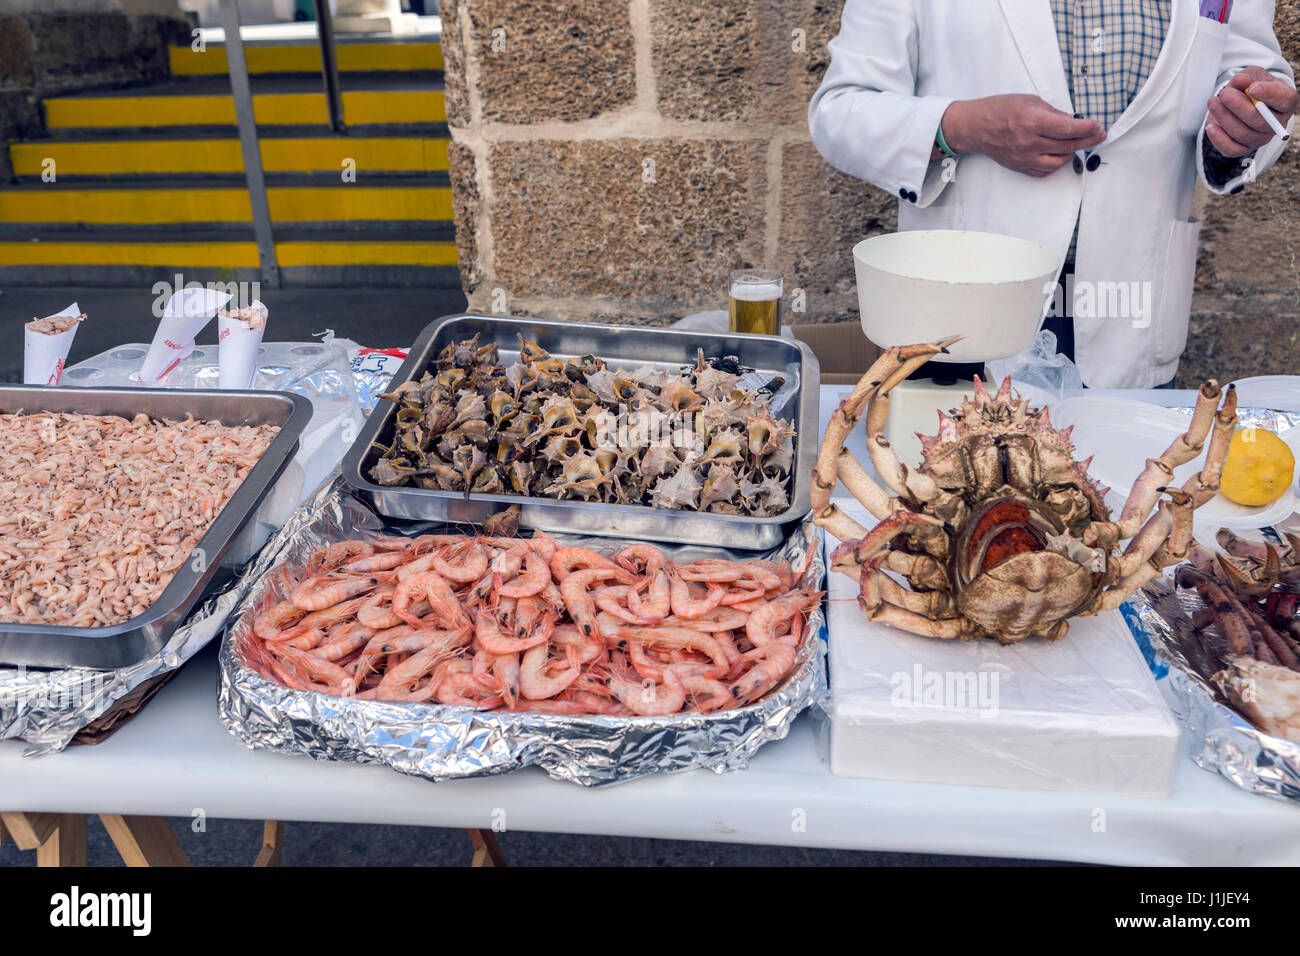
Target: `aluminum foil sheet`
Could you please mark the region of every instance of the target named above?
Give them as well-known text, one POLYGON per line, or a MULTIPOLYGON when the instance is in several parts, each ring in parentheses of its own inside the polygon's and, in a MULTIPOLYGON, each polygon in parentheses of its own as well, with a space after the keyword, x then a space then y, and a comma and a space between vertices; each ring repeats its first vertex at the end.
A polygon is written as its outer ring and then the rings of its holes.
POLYGON ((74 736, 143 682, 178 668, 218 635, 231 611, 237 605, 245 579, 234 579, 200 605, 176 631, 158 654, 130 667, 114 670, 0 668, 0 739, 21 738, 28 743, 23 756, 36 756, 65 750, 74 736))
MULTIPOLYGON (((1243 407, 1238 409, 1238 419, 1236 428, 1258 428, 1278 433, 1282 433, 1300 424, 1300 413, 1295 412, 1253 407, 1243 407)), ((1194 410, 1193 406, 1173 406, 1170 410, 1186 415, 1190 418, 1194 410)))
MULTIPOLYGON (((816 609, 809 622, 809 637, 787 682, 755 705, 732 711, 653 718, 589 716, 573 717, 475 710, 447 705, 372 702, 288 689, 242 665, 235 648, 252 609, 277 582, 273 570, 283 564, 300 565, 314 548, 363 532, 422 534, 436 526, 405 523, 390 527, 337 480, 325 486, 293 515, 244 575, 247 586, 221 646, 218 712, 227 729, 251 748, 309 755, 320 760, 386 764, 397 771, 435 781, 500 774, 537 765, 553 777, 591 787, 616 784, 650 774, 707 768, 719 773, 744 768, 753 754, 767 742, 785 737, 794 719, 809 705, 826 706, 825 615, 816 609)), ((799 569, 811 549, 814 553, 800 586, 822 590, 826 572, 820 532, 808 519, 770 557, 784 557, 799 569)), ((707 555, 730 556, 724 550, 686 547, 666 552, 685 560, 707 555)), ((557 536, 561 541, 619 548, 618 539, 557 536)))
POLYGON ((1194 590, 1174 588, 1168 576, 1154 582, 1120 607, 1165 699, 1187 731, 1190 742, 1190 756, 1202 769, 1219 773, 1244 790, 1300 803, 1300 744, 1259 731, 1222 701, 1221 695, 1195 671, 1182 652, 1171 625, 1171 618, 1188 617, 1202 605, 1194 590))

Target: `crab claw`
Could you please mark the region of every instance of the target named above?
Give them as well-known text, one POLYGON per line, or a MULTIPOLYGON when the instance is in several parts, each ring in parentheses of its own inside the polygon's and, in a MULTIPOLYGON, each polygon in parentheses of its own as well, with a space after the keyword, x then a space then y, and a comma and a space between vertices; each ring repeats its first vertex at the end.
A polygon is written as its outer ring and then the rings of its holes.
POLYGON ((1265 552, 1271 547, 1263 542, 1257 542, 1242 538, 1229 529, 1222 527, 1216 535, 1216 540, 1222 548, 1234 557, 1254 559, 1261 562, 1267 560, 1265 552))
POLYGON ((842 563, 847 564, 853 564, 857 563, 855 559, 858 547, 861 543, 861 539, 845 541, 835 548, 830 555, 831 561, 833 565, 842 563))
POLYGON ((1245 567, 1223 555, 1218 555, 1218 563, 1224 579, 1234 593, 1258 599, 1267 595, 1276 582, 1279 569, 1276 552, 1269 548, 1272 561, 1266 560, 1264 564, 1245 567))

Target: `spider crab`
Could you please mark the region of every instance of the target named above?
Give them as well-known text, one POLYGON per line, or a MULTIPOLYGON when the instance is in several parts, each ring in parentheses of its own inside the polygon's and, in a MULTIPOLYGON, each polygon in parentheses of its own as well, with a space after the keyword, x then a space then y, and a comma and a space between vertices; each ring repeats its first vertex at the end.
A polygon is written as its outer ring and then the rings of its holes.
POLYGON ((919 635, 948 639, 990 637, 1009 645, 1035 634, 1054 642, 1067 634, 1069 618, 1113 609, 1167 567, 1186 559, 1192 542, 1193 510, 1215 495, 1236 420, 1236 392, 1210 381, 1202 385, 1190 426, 1159 458, 1149 459, 1117 520, 1112 520, 1102 489, 1086 473, 1091 461, 1075 462, 1069 432, 1053 429, 1046 409, 1032 409, 1027 400, 1012 397, 1009 377, 993 397, 976 378, 974 396, 940 419, 939 435, 922 438, 924 463, 918 470, 902 464, 884 436, 891 389, 960 336, 931 343, 891 348, 880 357, 834 413, 819 450, 810 498, 816 522, 843 542, 832 554, 832 568, 860 580, 859 602, 870 618, 919 635), (830 501, 838 480, 880 521, 870 532, 830 501), (886 491, 844 447, 843 443, 865 411, 867 450, 886 491), (1205 466, 1180 488, 1170 486, 1175 468, 1197 458, 1209 437, 1205 466), (1114 553, 1125 539, 1132 539, 1123 553, 1114 553), (907 579, 908 589, 886 571, 907 579))

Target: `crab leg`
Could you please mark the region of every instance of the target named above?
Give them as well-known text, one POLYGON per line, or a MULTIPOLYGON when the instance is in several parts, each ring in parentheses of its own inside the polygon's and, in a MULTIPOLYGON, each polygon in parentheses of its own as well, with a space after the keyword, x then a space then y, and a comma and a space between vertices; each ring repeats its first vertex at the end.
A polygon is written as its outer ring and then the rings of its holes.
POLYGON ((848 565, 864 566, 870 561, 884 552, 898 535, 914 533, 921 528, 942 528, 942 522, 928 515, 907 511, 899 511, 883 520, 863 538, 844 542, 831 553, 832 569, 839 570, 848 565))
POLYGON ((1110 547, 1136 534, 1147 519, 1164 489, 1172 482, 1174 469, 1196 458, 1203 448, 1213 422, 1215 430, 1213 443, 1204 468, 1184 485, 1183 490, 1192 495, 1197 505, 1204 503, 1218 489, 1218 480, 1236 419, 1236 386, 1229 386, 1222 408, 1217 407, 1223 391, 1213 379, 1201 386, 1191 424, 1186 432, 1178 437, 1158 459, 1148 459, 1146 468, 1134 484, 1117 522, 1093 522, 1084 534, 1085 543, 1110 547))
POLYGON ((1139 589, 1160 574, 1163 569, 1186 558, 1192 544, 1194 500, 1191 495, 1177 489, 1169 489, 1170 501, 1161 502, 1159 509, 1133 538, 1125 552, 1116 562, 1121 578, 1115 585, 1099 594, 1090 613, 1116 609, 1139 589))
MULTIPOLYGON (((842 448, 836 460, 838 478, 845 488, 874 515, 883 518, 893 513, 895 500, 875 482, 867 471, 846 448, 842 448)), ((852 537, 864 537, 868 530, 860 526, 861 531, 852 537)))
POLYGON ((932 503, 939 512, 950 510, 956 496, 942 490, 932 478, 908 466, 901 461, 884 434, 888 421, 890 404, 889 391, 896 383, 882 387, 870 401, 866 413, 865 427, 867 448, 874 467, 886 486, 899 495, 907 495, 922 503, 932 503))
POLYGON ((886 558, 886 567, 890 570, 905 576, 913 586, 929 590, 945 590, 948 586, 948 577, 942 565, 932 556, 912 553, 900 550, 890 550, 886 558))
POLYGON ((921 636, 945 639, 963 639, 971 635, 973 629, 966 619, 959 617, 937 620, 888 602, 884 597, 882 580, 889 580, 880 568, 885 555, 878 555, 862 567, 859 603, 869 619, 921 636))
POLYGON ((1184 483, 1183 490, 1192 495, 1194 500, 1193 507, 1200 507, 1216 495, 1220 487, 1221 476, 1237 421, 1237 396, 1235 385, 1230 385, 1222 407, 1215 416, 1214 428, 1203 469, 1184 483))
POLYGON ((1246 623, 1236 612, 1226 591, 1205 574, 1190 568, 1180 568, 1176 580, 1180 586, 1194 586, 1205 603, 1213 611, 1216 627, 1227 643, 1229 652, 1249 656, 1254 654, 1254 644, 1246 623))
MULTIPOLYGON (((959 335, 932 343, 891 348, 881 355, 832 415, 821 444, 813 476, 810 501, 816 522, 833 535, 845 541, 865 536, 867 530, 830 501, 839 473, 839 463, 846 439, 856 425, 871 398, 882 388, 886 391, 904 379, 933 356, 946 351, 948 346, 959 340, 959 335)), ((883 506, 880 498, 889 499, 860 467, 855 475, 860 488, 871 484, 879 494, 870 491, 860 497, 866 507, 879 519, 887 518, 898 506, 890 502, 883 506)))
POLYGON ((942 523, 926 515, 901 510, 881 523, 860 541, 843 543, 831 553, 832 568, 857 578, 860 583, 860 604, 868 593, 875 596, 868 603, 881 603, 930 618, 951 610, 951 600, 946 591, 913 592, 905 588, 879 570, 893 553, 887 550, 894 538, 902 534, 914 533, 919 528, 942 528, 942 523))
MULTIPOLYGON (((923 591, 913 591, 906 588, 893 579, 882 573, 877 573, 875 584, 880 590, 880 594, 886 603, 932 618, 948 614, 952 611, 951 598, 945 593, 937 590, 923 591)), ((836 567, 835 570, 862 583, 864 579, 864 567, 850 564, 836 567)), ((902 552, 888 552, 889 556, 902 552)))
POLYGON ((1267 542, 1256 542, 1240 537, 1229 529, 1223 528, 1216 535, 1216 540, 1230 556, 1240 558, 1253 559, 1261 562, 1267 560, 1267 552, 1272 548, 1267 542))

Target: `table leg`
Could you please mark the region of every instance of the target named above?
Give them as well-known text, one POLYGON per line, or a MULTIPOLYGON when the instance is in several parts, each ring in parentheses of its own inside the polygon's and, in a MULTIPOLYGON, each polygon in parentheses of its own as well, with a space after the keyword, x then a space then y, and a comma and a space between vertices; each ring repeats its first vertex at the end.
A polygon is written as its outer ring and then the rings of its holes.
POLYGON ((173 830, 163 817, 132 816, 101 814, 100 818, 119 853, 128 867, 154 866, 189 866, 190 862, 173 830))
POLYGON ((20 850, 37 850, 55 831, 63 818, 60 814, 48 813, 6 812, 0 814, 0 818, 20 850))
POLYGON ((278 867, 282 865, 284 824, 280 821, 268 821, 264 822, 263 844, 260 851, 253 864, 254 867, 278 867))
POLYGON ((59 822, 54 831, 37 849, 37 867, 86 867, 88 862, 87 819, 86 814, 69 814, 60 816, 59 822))
POLYGON ((474 852, 471 867, 506 867, 507 863, 494 834, 490 830, 478 829, 469 829, 468 833, 474 848, 474 852))

